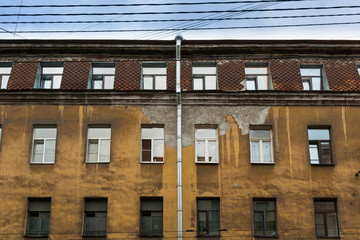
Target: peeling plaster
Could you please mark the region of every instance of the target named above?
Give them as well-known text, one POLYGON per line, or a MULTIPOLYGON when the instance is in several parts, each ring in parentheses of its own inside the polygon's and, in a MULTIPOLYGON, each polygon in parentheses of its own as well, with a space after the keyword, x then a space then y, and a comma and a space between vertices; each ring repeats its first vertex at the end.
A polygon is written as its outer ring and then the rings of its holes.
MULTIPOLYGON (((194 144, 195 138, 195 124, 218 124, 219 135, 225 135, 226 131, 231 127, 226 120, 226 116, 230 115, 233 116, 236 121, 238 126, 241 131, 242 135, 248 134, 250 125, 259 125, 264 123, 268 114, 269 107, 251 106, 233 106, 223 107, 201 106, 185 106, 182 113, 183 118, 182 125, 182 146, 186 147, 194 144)), ((164 137, 166 147, 176 148, 176 107, 168 106, 142 106, 143 111, 150 123, 155 124, 164 124, 164 137)))

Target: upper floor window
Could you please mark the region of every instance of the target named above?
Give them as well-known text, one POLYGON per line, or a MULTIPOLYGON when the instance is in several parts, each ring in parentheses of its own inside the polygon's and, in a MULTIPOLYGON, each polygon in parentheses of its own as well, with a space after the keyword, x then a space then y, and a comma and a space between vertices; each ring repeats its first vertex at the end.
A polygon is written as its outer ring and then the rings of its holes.
POLYGON ((311 164, 332 164, 331 148, 330 133, 330 129, 323 129, 312 128, 308 129, 309 146, 310 160, 311 164))
POLYGON ((255 205, 253 206, 254 212, 254 232, 255 236, 262 237, 276 237, 277 235, 276 211, 276 201, 271 199, 254 199, 253 204, 255 205))
POLYGON ((143 63, 142 66, 142 89, 147 90, 166 90, 167 88, 167 75, 166 77, 167 72, 166 63, 143 63))
POLYGON ((0 142, 2 138, 2 125, 0 125, 0 142))
POLYGON ((40 88, 47 89, 60 89, 63 71, 63 63, 43 63, 45 64, 41 64, 41 71, 40 84, 40 88))
POLYGON ((84 230, 83 232, 84 236, 106 236, 106 232, 107 212, 107 198, 86 198, 85 200, 84 223, 84 230))
POLYGON ((267 90, 270 88, 269 85, 269 81, 268 66, 266 65, 260 65, 256 64, 258 65, 251 65, 245 66, 245 70, 246 88, 248 90, 267 90))
POLYGON ((315 215, 315 220, 316 236, 319 237, 339 237, 339 230, 337 217, 336 200, 329 200, 317 199, 314 201, 315 215))
POLYGON ((251 163, 273 163, 272 154, 272 134, 271 129, 251 129, 250 132, 251 154, 251 163))
POLYGON ((193 63, 193 69, 192 67, 193 73, 193 90, 216 90, 217 88, 217 76, 216 63, 193 63))
POLYGON ((360 66, 357 67, 357 69, 360 76, 360 66))
POLYGON ((195 138, 196 138, 195 150, 196 152, 196 162, 199 163, 218 163, 217 138, 217 129, 215 128, 196 128, 195 138))
POLYGON ((0 85, 1 89, 7 89, 8 82, 10 75, 12 67, 12 64, 10 63, 2 63, 4 64, 0 64, 0 85))
POLYGON ((31 163, 53 163, 55 162, 55 158, 56 138, 57 131, 56 127, 35 127, 34 130, 33 137, 33 141, 32 156, 31 163))
POLYGON ((44 237, 49 235, 50 210, 51 208, 51 199, 49 198, 29 198, 28 200, 27 223, 26 230, 26 234, 27 236, 36 237, 44 237))
POLYGON ((164 156, 164 128, 160 126, 153 126, 149 125, 151 126, 143 126, 141 130, 141 162, 146 163, 150 163, 163 162, 164 156))
POLYGON ((163 232, 163 200, 159 198, 142 198, 141 200, 140 213, 140 232, 141 236, 153 237, 156 236, 162 236, 163 232))
POLYGON ((111 132, 111 128, 109 127, 89 127, 88 130, 87 154, 87 158, 86 162, 90 163, 105 162, 110 162, 110 146, 111 132))
POLYGON ((197 201, 197 232, 198 236, 202 237, 219 236, 220 234, 220 208, 219 199, 215 198, 216 199, 198 198, 197 201))
POLYGON ((320 67, 314 66, 316 67, 300 67, 301 79, 302 77, 303 90, 323 90, 324 88, 322 73, 322 68, 320 67))
POLYGON ((94 63, 92 66, 92 72, 91 89, 112 89, 114 88, 115 70, 115 64, 113 63, 94 63))

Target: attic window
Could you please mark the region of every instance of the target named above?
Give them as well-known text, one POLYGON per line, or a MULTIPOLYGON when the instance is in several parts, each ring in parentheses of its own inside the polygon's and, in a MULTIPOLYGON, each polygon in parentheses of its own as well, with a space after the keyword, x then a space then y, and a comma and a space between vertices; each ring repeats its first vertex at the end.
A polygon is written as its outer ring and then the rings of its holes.
POLYGON ((145 90, 166 90, 167 88, 167 72, 166 63, 143 63, 142 66, 142 89, 145 90))

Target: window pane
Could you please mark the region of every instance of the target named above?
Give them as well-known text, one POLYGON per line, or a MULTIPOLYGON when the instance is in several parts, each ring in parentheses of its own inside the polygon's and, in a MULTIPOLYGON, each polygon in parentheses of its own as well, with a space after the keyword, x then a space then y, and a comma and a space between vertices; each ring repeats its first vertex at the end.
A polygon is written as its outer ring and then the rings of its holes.
POLYGON ((103 89, 103 81, 102 80, 94 79, 93 82, 93 89, 103 89))
POLYGON ((43 140, 42 140, 35 140, 34 142, 33 153, 33 157, 32 162, 37 163, 41 163, 43 160, 44 142, 43 140))
POLYGON ((198 215, 198 222, 199 230, 199 234, 203 235, 207 235, 207 231, 206 212, 199 212, 198 215))
POLYGON ((105 75, 103 74, 110 75, 114 75, 115 73, 115 68, 113 67, 93 67, 93 74, 96 75, 105 75))
POLYGON ((11 69, 13 68, 10 67, 0 67, 0 74, 10 74, 11 73, 11 69))
POLYGON ((53 89, 60 89, 62 77, 61 75, 56 75, 58 76, 54 76, 53 79, 53 89))
POLYGON ((40 213, 40 218, 39 225, 40 223, 39 230, 39 235, 48 235, 49 231, 49 227, 50 213, 46 212, 40 213))
POLYGON ((267 90, 268 88, 268 77, 266 76, 258 76, 257 79, 258 86, 258 90, 267 90))
POLYGON ((246 67, 245 70, 245 74, 267 74, 267 67, 246 67))
POLYGON ((256 90, 255 81, 255 79, 246 79, 246 89, 249 90, 256 90))
POLYGON ((337 219, 336 213, 328 213, 326 214, 326 218, 327 226, 328 236, 333 237, 338 236, 337 219))
POLYGON ((199 138, 216 138, 216 129, 196 129, 196 137, 199 138))
POLYGON ((260 162, 260 157, 259 146, 259 142, 257 141, 252 141, 251 144, 251 162, 256 163, 260 162))
POLYGON ((100 236, 105 235, 106 233, 106 213, 96 213, 96 234, 100 236))
POLYGON ((140 229, 141 234, 146 235, 150 235, 151 233, 151 215, 149 216, 145 216, 145 214, 142 214, 141 218, 140 229))
POLYGON ((330 143, 328 142, 321 142, 321 157, 322 155, 321 159, 321 163, 326 164, 330 164, 332 163, 331 158, 330 143))
POLYGON ((42 73, 45 74, 62 74, 63 72, 63 67, 42 67, 42 73))
POLYGON ((111 135, 111 129, 109 128, 89 128, 88 131, 88 139, 93 139, 106 138, 110 139, 111 135))
POLYGON ((35 128, 34 131, 34 138, 56 138, 56 134, 57 130, 56 128, 35 128))
POLYGON ((254 210, 259 211, 268 211, 275 210, 275 202, 273 201, 254 201, 254 210))
POLYGON ((156 90, 166 90, 166 76, 156 76, 155 79, 155 84, 156 90))
POLYGON ((49 163, 54 163, 55 161, 55 150, 56 140, 46 140, 45 151, 45 157, 44 162, 49 163))
POLYGON ((164 152, 164 146, 162 138, 161 140, 155 140, 157 139, 153 140, 153 153, 154 161, 161 161, 163 160, 164 152))
POLYGON ((9 78, 9 76, 2 76, 1 85, 1 89, 7 89, 8 82, 9 78))
POLYGON ((315 207, 315 211, 318 212, 335 211, 335 202, 333 201, 316 201, 314 204, 315 207))
POLYGON ((275 212, 267 212, 265 213, 266 229, 266 236, 276 236, 276 227, 275 212))
POLYGON ((217 200, 213 200, 209 199, 207 200, 198 200, 198 210, 219 210, 219 201, 217 200))
POLYGON ((98 141, 96 140, 89 140, 88 151, 88 162, 97 162, 98 160, 98 141))
POLYGON ((206 90, 216 90, 216 76, 205 76, 205 82, 206 90))
POLYGON ((319 164, 319 159, 318 148, 316 144, 310 144, 309 146, 310 158, 311 164, 319 164))
POLYGON ((166 67, 143 67, 143 72, 144 76, 145 74, 152 75, 166 75, 166 67))
POLYGON ((38 216, 31 216, 31 213, 29 213, 28 225, 28 229, 27 234, 30 235, 38 235, 38 216))
POLYGON ((270 130, 252 130, 250 131, 251 137, 252 138, 266 139, 270 139, 270 130))
POLYGON ((300 71, 301 75, 304 76, 320 76, 321 72, 320 70, 322 69, 319 68, 301 68, 300 71))
POLYGON ((94 236, 95 234, 95 218, 93 217, 85 217, 85 221, 84 225, 85 231, 85 235, 90 236, 94 236))
POLYGON ((46 89, 51 89, 51 85, 52 81, 50 80, 44 80, 43 83, 43 88, 46 89))
POLYGON ((309 140, 330 140, 330 136, 329 129, 308 129, 309 140))
POLYGON ((197 141, 197 161, 205 161, 205 141, 197 141))
POLYGON ((193 74, 197 74, 210 75, 215 75, 216 73, 216 67, 193 67, 193 74))
POLYGON ((321 90, 321 79, 319 78, 314 78, 313 76, 312 81, 312 90, 321 90))
POLYGON ((315 215, 315 219, 316 235, 319 236, 325 236, 324 221, 324 215, 321 213, 316 213, 315 215))
POLYGON ((260 213, 256 212, 255 214, 254 212, 255 230, 255 235, 259 236, 263 236, 264 234, 263 230, 264 230, 263 220, 262 217, 262 213, 260 213))
POLYGON ((144 76, 143 81, 144 81, 143 86, 144 84, 144 89, 147 90, 152 90, 153 88, 153 77, 144 76))
POLYGON ((310 83, 309 79, 303 79, 302 84, 303 82, 303 90, 310 90, 310 83))
POLYGON ((100 140, 100 147, 99 162, 109 162, 110 160, 110 140, 102 140, 104 139, 100 140))
POLYGON ((209 211, 209 235, 219 235, 219 212, 217 211, 209 211))
POLYGON ((194 84, 193 89, 196 90, 203 90, 203 78, 194 78, 193 81, 193 86, 194 84))
POLYGON ((271 142, 269 141, 263 141, 263 158, 264 162, 272 162, 271 155, 271 142))
POLYGON ((161 235, 163 231, 163 220, 162 213, 154 212, 152 215, 152 234, 157 235, 161 235))
POLYGON ((208 148, 209 162, 217 162, 217 150, 216 141, 208 141, 208 148))
POLYGON ((142 139, 150 139, 154 138, 163 139, 164 135, 164 128, 142 128, 141 131, 141 135, 142 139))
POLYGON ((105 76, 104 79, 105 83, 104 85, 104 89, 113 89, 114 87, 114 76, 105 76))

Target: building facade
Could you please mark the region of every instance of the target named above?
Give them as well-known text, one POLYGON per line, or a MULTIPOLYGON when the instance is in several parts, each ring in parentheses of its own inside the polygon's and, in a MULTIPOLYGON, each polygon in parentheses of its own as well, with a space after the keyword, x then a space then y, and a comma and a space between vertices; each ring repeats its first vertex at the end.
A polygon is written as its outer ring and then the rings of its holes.
POLYGON ((176 94, 176 54, 174 41, 101 41, 67 40, 61 41, 0 41, 0 77, 1 81, 0 108, 1 139, 0 148, 0 239, 14 240, 40 237, 53 240, 96 239, 178 239, 178 189, 182 188, 182 239, 267 239, 302 240, 339 238, 346 240, 360 239, 360 161, 360 94, 360 41, 183 41, 181 51, 181 94, 176 94), (182 109, 181 130, 182 184, 178 183, 177 126, 179 95, 182 109))

